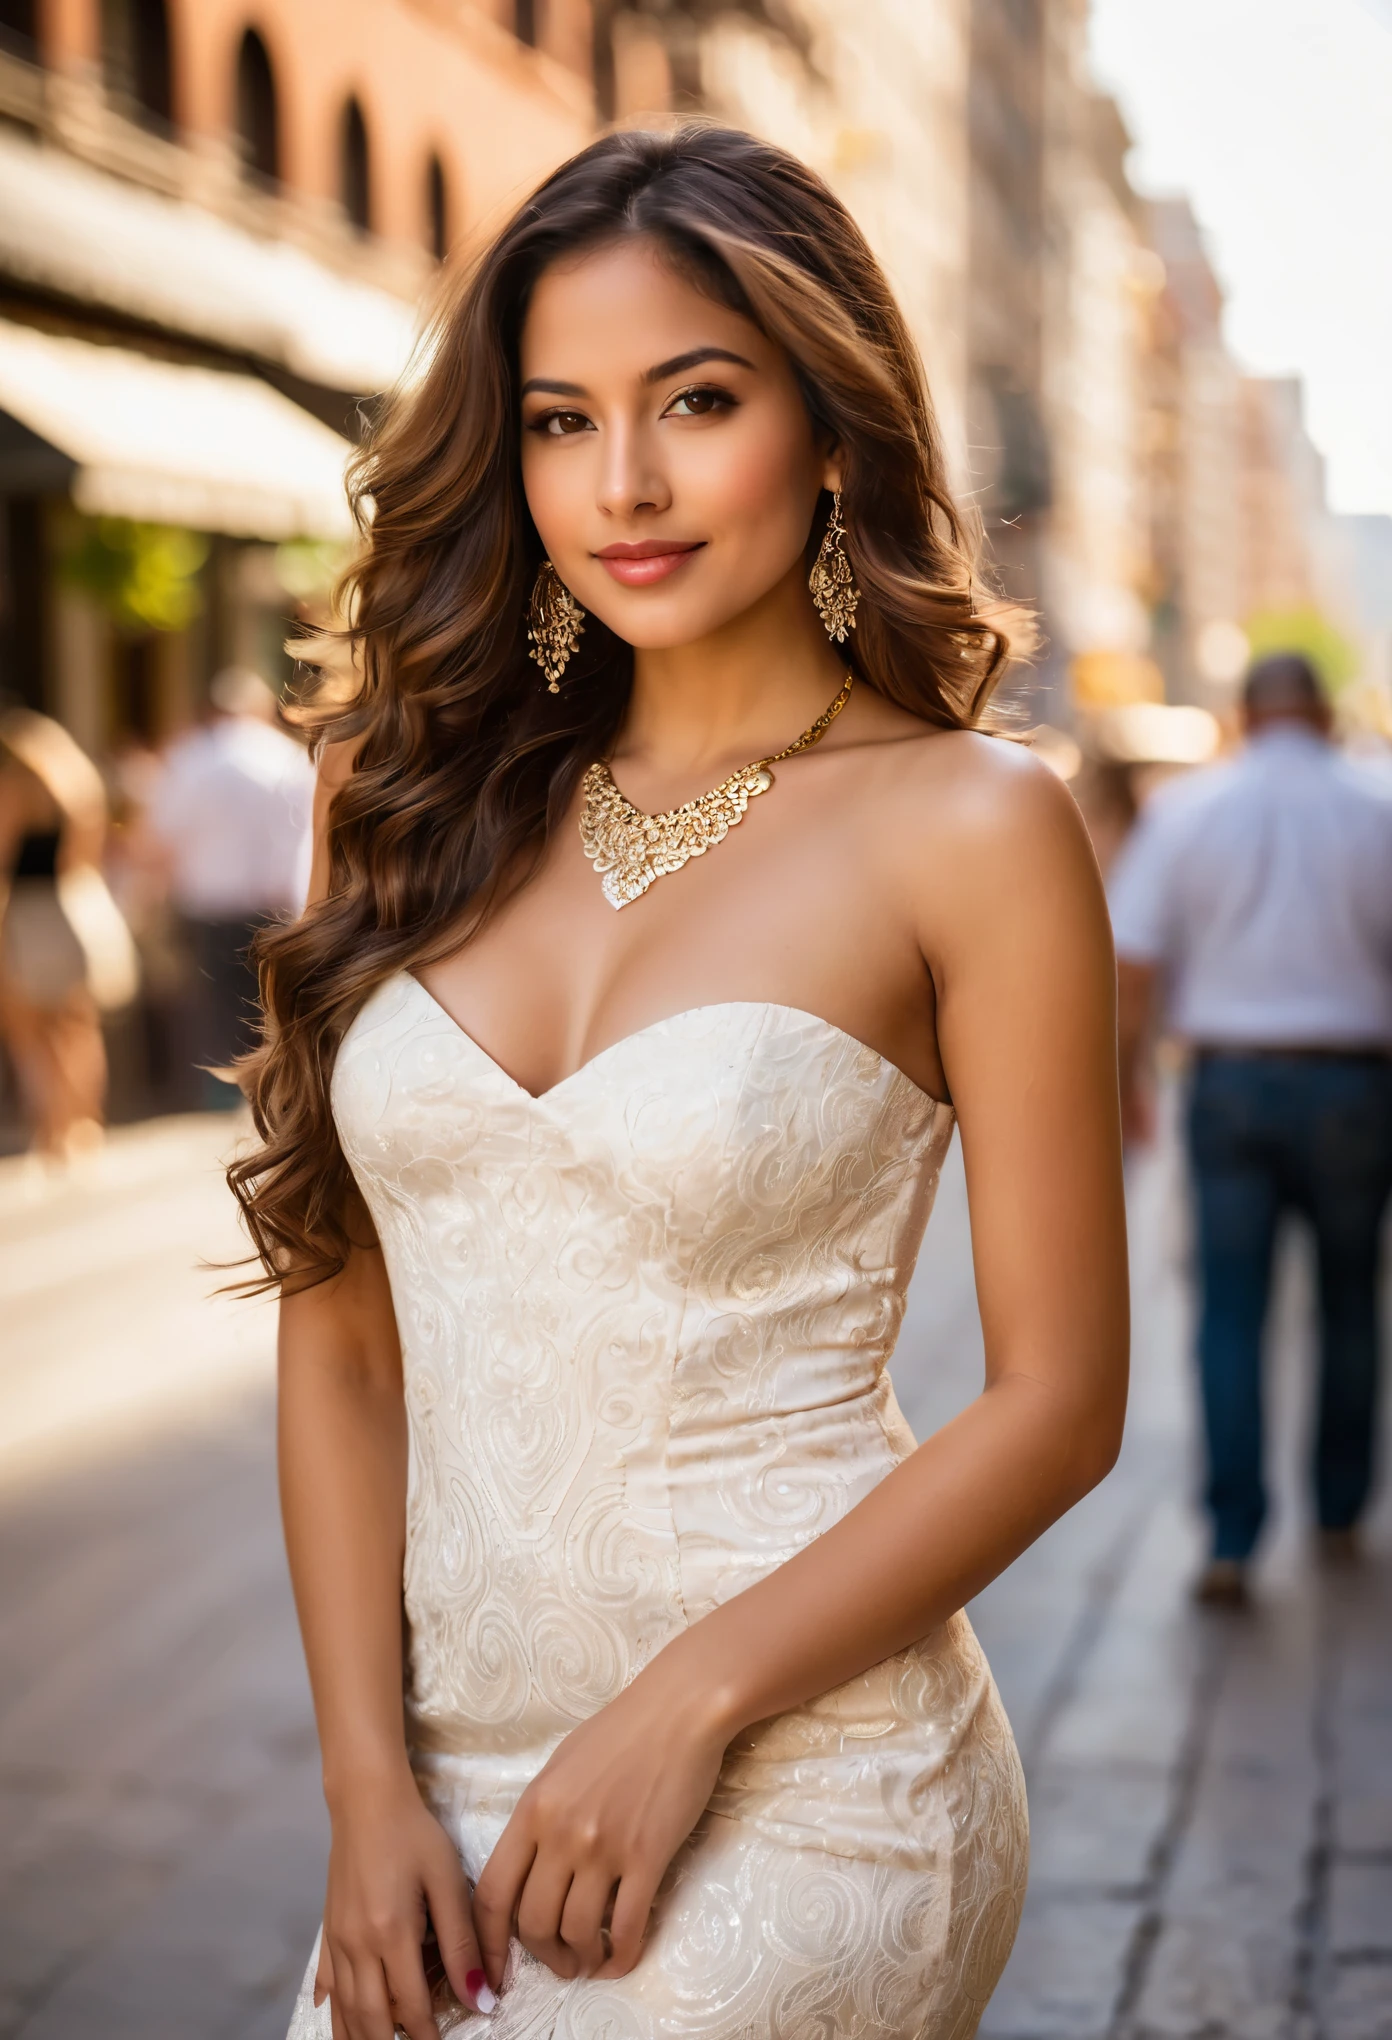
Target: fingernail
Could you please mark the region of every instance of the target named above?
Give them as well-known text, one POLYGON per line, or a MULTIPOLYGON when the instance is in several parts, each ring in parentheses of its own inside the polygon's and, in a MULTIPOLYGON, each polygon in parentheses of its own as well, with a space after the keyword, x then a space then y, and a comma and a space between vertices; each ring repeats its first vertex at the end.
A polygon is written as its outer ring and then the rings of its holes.
POLYGON ((479 1968, 466 1973, 466 1989, 477 2011, 486 2015, 492 2014, 497 2006, 497 1997, 488 1984, 485 1972, 479 1968))

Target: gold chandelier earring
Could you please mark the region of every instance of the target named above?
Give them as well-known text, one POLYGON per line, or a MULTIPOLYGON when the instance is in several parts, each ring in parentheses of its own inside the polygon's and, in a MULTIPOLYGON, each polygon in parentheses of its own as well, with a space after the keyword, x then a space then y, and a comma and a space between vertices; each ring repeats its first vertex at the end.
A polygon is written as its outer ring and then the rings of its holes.
POLYGON ((841 516, 841 491, 833 491, 833 506, 821 544, 809 577, 809 590, 829 638, 840 645, 855 627, 856 612, 860 598, 845 545, 845 529, 841 516))
POLYGON ((548 557, 539 568, 529 602, 527 635, 530 647, 529 656, 537 663, 546 679, 549 693, 560 693, 560 680, 571 656, 579 649, 579 638, 583 632, 585 611, 561 581, 548 557))

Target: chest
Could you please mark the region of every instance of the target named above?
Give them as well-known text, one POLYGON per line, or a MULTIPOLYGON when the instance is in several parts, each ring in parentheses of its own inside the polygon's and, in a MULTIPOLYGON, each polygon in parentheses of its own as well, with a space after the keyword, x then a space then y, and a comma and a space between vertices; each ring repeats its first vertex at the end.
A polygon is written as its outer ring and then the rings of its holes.
POLYGON ((380 986, 345 1037, 332 1084, 338 1135, 390 1253, 404 1271, 427 1266, 457 1295, 542 1298, 560 1288, 600 1302, 628 1284, 685 1295, 693 1285, 753 1307, 773 1304, 794 1270, 825 1264, 838 1295, 854 1267, 898 1263, 895 1241, 931 1190, 952 1117, 876 1053, 811 1013, 762 1004, 708 1006, 677 1013, 611 1045, 538 1098, 528 1094, 438 1007, 416 979, 404 973, 380 986))
POLYGON ((815 781, 790 775, 749 807, 729 833, 619 910, 611 906, 582 844, 577 808, 558 829, 535 876, 478 935, 448 960, 422 968, 421 978, 446 1010, 528 1090, 539 1094, 610 1043, 678 1010, 727 1001, 770 1001, 821 1014, 939 1090, 929 979, 906 915, 899 912, 852 804, 818 799, 815 781))

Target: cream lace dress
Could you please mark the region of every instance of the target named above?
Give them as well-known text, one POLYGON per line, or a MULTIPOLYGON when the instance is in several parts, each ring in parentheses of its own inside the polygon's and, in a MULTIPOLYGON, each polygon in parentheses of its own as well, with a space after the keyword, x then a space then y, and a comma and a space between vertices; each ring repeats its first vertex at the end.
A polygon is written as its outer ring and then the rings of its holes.
MULTIPOLYGON (((914 1448, 885 1373, 951 1130, 951 1115, 881 1057, 822 1020, 778 1004, 720 1004, 681 1013, 617 1043, 538 1099, 516 1085, 407 974, 377 989, 343 1040, 332 1088, 339 1135, 382 1238, 402 1342, 411 1437, 405 1593, 409 1630, 409 1734, 419 1786, 476 1878, 520 1793, 567 1731, 606 1704, 677 1631, 767 1574, 836 1521, 914 1448)), ((960 1613, 917 1645, 810 1704, 747 1731, 731 1748, 708 1812, 668 1873, 638 1967, 623 1980, 562 1982, 516 1946, 497 2013, 460 2019, 458 2034, 504 2040, 964 2040, 974 2032, 1012 1943, 1026 1882, 1027 1830, 1023 1781, 1008 1723, 968 1620, 960 1613)), ((329 2040, 329 2006, 313 2006, 311 1962, 289 2040, 329 2040)))

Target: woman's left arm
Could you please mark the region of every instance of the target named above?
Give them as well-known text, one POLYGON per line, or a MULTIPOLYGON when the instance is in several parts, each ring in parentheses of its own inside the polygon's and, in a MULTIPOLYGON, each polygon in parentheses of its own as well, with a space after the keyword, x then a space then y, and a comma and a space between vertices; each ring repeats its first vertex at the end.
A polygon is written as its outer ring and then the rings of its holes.
POLYGON ((672 1640, 619 1697, 569 1736, 522 1798, 477 1887, 476 1914, 491 1982, 498 1988, 510 1932, 561 1975, 625 1973, 635 1963, 658 1881, 708 1801, 727 1743, 742 1729, 823 1693, 928 1634, 979 1591, 1110 1470, 1119 1447, 1126 1396, 1128 1292, 1116 1059, 1115 970, 1101 882, 1074 803, 1054 777, 1012 748, 966 738, 970 751, 931 827, 951 856, 925 854, 911 905, 937 991, 939 1043, 961 1129, 986 1363, 984 1392, 806 1550, 672 1640), (612 1904, 611 1950, 600 1933, 612 1904))

